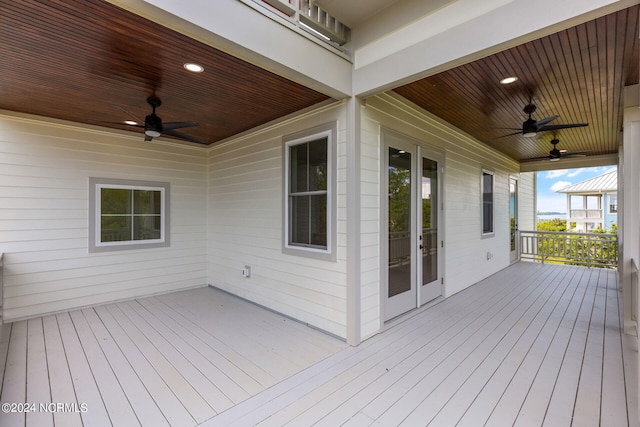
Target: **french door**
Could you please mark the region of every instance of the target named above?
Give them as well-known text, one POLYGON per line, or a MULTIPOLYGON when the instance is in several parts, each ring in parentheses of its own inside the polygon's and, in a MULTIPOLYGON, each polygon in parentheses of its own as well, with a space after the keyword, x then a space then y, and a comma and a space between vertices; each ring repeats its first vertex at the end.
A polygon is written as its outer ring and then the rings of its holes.
POLYGON ((383 271, 384 281, 384 320, 389 320, 426 303, 442 295, 441 273, 441 248, 442 244, 441 227, 441 176, 440 172, 441 156, 396 135, 387 135, 385 142, 383 185, 388 196, 383 199, 383 210, 386 220, 383 234, 387 237, 385 258, 387 262, 383 271))

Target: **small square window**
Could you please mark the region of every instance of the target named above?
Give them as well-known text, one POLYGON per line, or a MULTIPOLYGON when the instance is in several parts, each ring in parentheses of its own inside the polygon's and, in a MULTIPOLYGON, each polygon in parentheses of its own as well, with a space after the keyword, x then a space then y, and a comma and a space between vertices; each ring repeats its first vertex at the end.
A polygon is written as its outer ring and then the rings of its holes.
POLYGON ((168 207, 169 183, 162 183, 90 178, 90 231, 89 252, 96 252, 168 246, 168 207))

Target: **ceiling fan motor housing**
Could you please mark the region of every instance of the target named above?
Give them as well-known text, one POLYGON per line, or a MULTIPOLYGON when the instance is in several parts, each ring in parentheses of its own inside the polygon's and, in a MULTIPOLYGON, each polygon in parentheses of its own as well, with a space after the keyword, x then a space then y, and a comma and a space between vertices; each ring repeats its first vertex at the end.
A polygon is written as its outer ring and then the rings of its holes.
POLYGON ((534 119, 530 118, 523 122, 522 130, 523 134, 532 133, 533 133, 537 132, 538 128, 536 124, 537 123, 534 119))
POLYGON ((162 124, 161 118, 155 114, 153 113, 151 114, 146 116, 145 121, 145 131, 151 130, 154 131, 161 133, 163 129, 162 124))

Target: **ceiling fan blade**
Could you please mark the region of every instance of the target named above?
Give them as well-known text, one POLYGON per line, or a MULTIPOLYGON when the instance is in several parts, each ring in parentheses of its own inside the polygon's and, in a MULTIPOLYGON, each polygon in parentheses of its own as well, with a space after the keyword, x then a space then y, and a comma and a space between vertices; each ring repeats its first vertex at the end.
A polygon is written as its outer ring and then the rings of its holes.
POLYGON ((121 126, 134 127, 144 128, 144 125, 135 124, 131 124, 123 122, 114 122, 106 121, 92 120, 88 120, 88 123, 105 124, 117 125, 121 126))
POLYGON ((520 135, 522 134, 522 130, 518 130, 518 132, 511 133, 506 135, 504 135, 494 138, 495 139, 499 139, 507 137, 516 135, 520 135))
POLYGON ((115 104, 110 104, 110 106, 119 110, 125 113, 139 123, 142 123, 145 122, 134 115, 129 111, 123 107, 120 106, 115 104))
POLYGON ((171 136, 174 137, 201 144, 206 144, 205 142, 197 138, 184 134, 184 133, 173 130, 169 129, 171 130, 165 130, 163 131, 163 135, 171 136))
POLYGON ((582 127, 588 126, 588 123, 580 123, 576 124, 566 124, 552 125, 544 126, 540 128, 538 128, 538 131, 547 131, 564 129, 582 127))
POLYGON ((558 118, 560 116, 555 115, 543 119, 536 122, 536 127, 537 125, 539 130, 541 126, 544 126, 554 120, 558 118))
POLYGON ((181 128, 188 127, 198 126, 199 124, 196 122, 166 122, 168 123, 163 123, 163 129, 165 130, 169 130, 181 128))
POLYGON ((586 150, 588 151, 574 152, 565 153, 560 156, 564 158, 579 157, 583 157, 587 155, 591 150, 586 150))
POLYGON ((538 161, 543 161, 551 159, 549 155, 546 156, 532 158, 522 159, 521 162, 538 161))

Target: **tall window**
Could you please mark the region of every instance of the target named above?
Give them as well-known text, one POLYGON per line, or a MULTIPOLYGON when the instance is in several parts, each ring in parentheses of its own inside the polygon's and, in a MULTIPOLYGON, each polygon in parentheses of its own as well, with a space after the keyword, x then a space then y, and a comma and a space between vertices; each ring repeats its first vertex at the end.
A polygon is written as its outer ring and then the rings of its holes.
POLYGON ((617 198, 617 194, 613 194, 609 196, 609 213, 617 213, 618 207, 617 198))
POLYGON ((482 170, 482 235, 492 234, 494 231, 494 176, 492 172, 482 170))
POLYGON ((303 136, 285 139, 286 182, 285 219, 285 249, 301 250, 297 254, 303 253, 310 254, 330 254, 332 250, 332 239, 333 227, 331 211, 333 192, 333 169, 332 161, 333 127, 322 131, 314 132, 303 136))
POLYGON ((169 184, 119 180, 90 178, 90 187, 91 219, 89 250, 94 252, 151 247, 168 246, 167 223, 167 207, 169 184))

